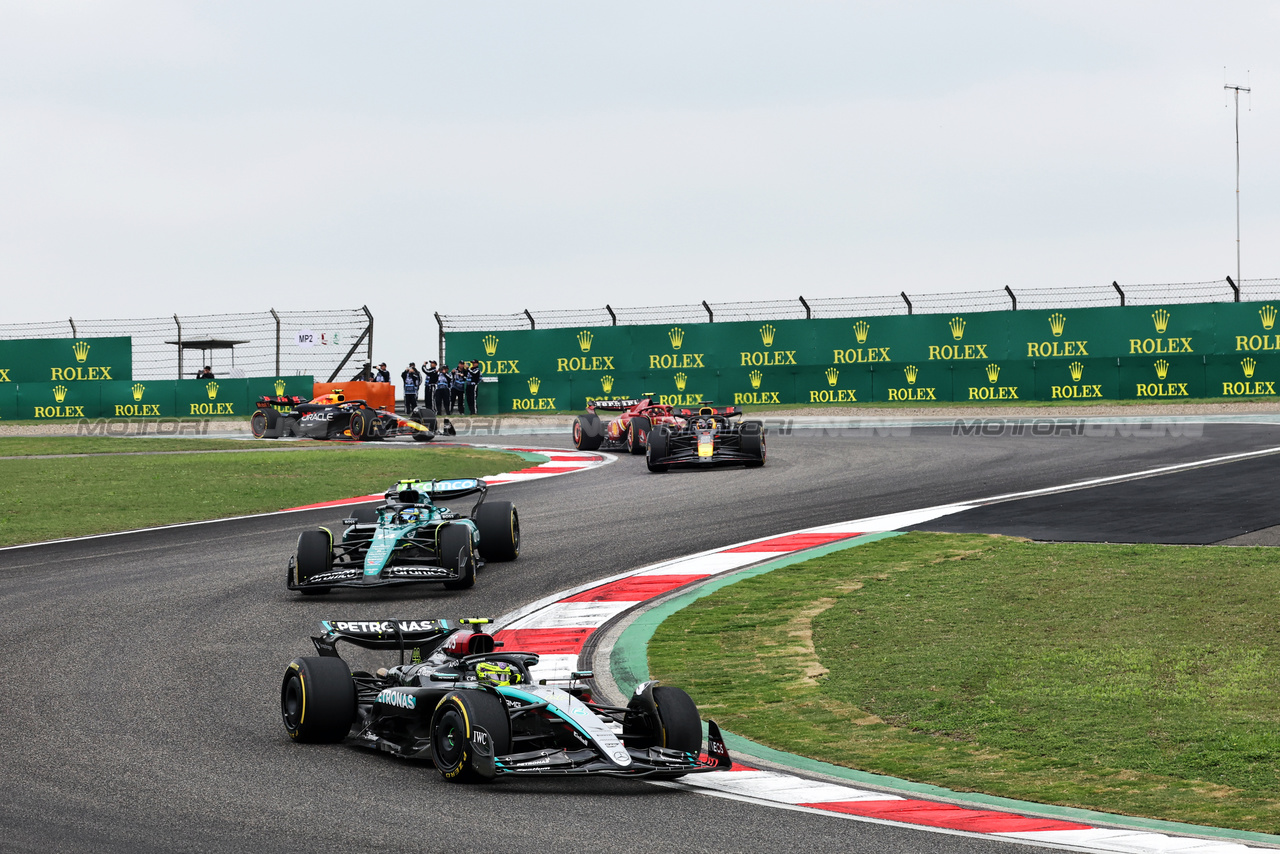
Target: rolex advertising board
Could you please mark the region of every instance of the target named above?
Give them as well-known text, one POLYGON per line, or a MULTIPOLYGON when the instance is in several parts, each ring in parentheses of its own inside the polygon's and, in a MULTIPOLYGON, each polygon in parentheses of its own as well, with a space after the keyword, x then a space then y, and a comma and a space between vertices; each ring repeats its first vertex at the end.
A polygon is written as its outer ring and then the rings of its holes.
POLYGON ((1277 385, 1280 381, 1280 354, 1262 352, 1206 356, 1205 373, 1206 388, 1204 396, 1211 397, 1219 396, 1227 398, 1271 399, 1277 397, 1277 385))
POLYGON ((60 383, 130 379, 132 375, 132 339, 128 337, 99 338, 17 339, 0 341, 0 383, 49 382, 60 383))
POLYGON ((100 415, 112 418, 155 417, 173 417, 180 414, 176 409, 175 381, 140 381, 115 380, 100 384, 101 402, 100 415))
POLYGON ((16 384, 9 383, 7 384, 0 384, 0 421, 14 420, 18 418, 18 393, 16 384))
POLYGON ((1042 359, 1034 362, 1035 396, 1037 400, 1064 402, 1071 401, 1115 400, 1120 398, 1120 380, 1117 359, 1113 358, 1042 359))
POLYGON ((56 419, 97 417, 100 411, 101 383, 93 382, 59 382, 26 382, 16 383, 18 418, 42 421, 56 419))
POLYGON ((709 399, 721 405, 955 401, 1129 399, 1169 400, 1190 397, 1263 396, 1243 375, 1242 359, 1252 357, 1255 371, 1268 370, 1270 353, 1280 356, 1280 306, 1270 303, 1212 303, 753 321, 448 333, 450 358, 481 358, 487 375, 501 379, 501 411, 583 409, 589 397, 634 397, 652 391, 663 401, 685 406, 709 399), (529 392, 529 378, 538 378, 539 393, 529 392))
POLYGON ((249 417, 247 379, 217 378, 209 380, 176 380, 176 402, 178 415, 183 417, 236 416, 249 417))

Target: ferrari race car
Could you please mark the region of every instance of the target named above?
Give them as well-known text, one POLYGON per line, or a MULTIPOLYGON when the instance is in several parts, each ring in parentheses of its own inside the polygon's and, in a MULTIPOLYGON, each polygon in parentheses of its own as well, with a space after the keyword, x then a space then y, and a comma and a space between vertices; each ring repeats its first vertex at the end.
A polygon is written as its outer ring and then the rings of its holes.
POLYGON ((256 410, 251 417, 251 432, 255 438, 275 438, 292 436, 316 439, 378 440, 394 436, 409 435, 416 441, 432 441, 438 434, 457 435, 449 419, 443 419, 443 430, 438 429, 435 411, 426 407, 416 407, 408 418, 373 407, 362 399, 346 400, 340 391, 319 396, 309 402, 298 396, 282 397, 263 396, 258 401, 256 410))
POLYGON ((430 620, 322 621, 323 634, 311 637, 318 655, 295 658, 286 669, 281 686, 281 714, 290 738, 300 742, 337 743, 351 737, 355 743, 407 758, 430 756, 441 775, 452 782, 489 781, 502 776, 554 776, 595 774, 673 779, 689 773, 729 769, 732 763, 716 723, 708 721, 707 758, 701 758, 702 728, 696 705, 684 691, 647 682, 639 685, 625 707, 595 704, 585 683, 592 673, 579 670, 561 687, 533 682, 529 668, 539 661, 537 653, 496 651, 502 644, 483 631, 486 619, 430 620), (365 650, 399 651, 399 664, 370 672, 353 668, 336 650, 341 641, 365 650))
POLYGON ((671 406, 655 403, 653 394, 639 399, 601 400, 588 404, 588 414, 577 416, 573 426, 573 439, 575 448, 579 450, 595 450, 601 448, 612 450, 624 449, 633 454, 639 455, 645 453, 646 440, 651 429, 658 424, 678 425, 682 421, 671 406), (604 423, 599 416, 599 412, 618 412, 617 417, 604 423))
POLYGON ((749 468, 764 466, 766 458, 765 432, 762 422, 737 420, 744 414, 735 407, 716 408, 703 406, 696 414, 688 410, 681 410, 681 417, 676 425, 656 425, 649 433, 645 452, 647 466, 650 472, 664 472, 674 465, 742 464, 749 468))
POLYGON ((487 487, 483 480, 470 478, 439 481, 402 480, 386 492, 386 503, 379 506, 359 505, 343 523, 347 526, 337 543, 328 528, 305 531, 299 536, 296 554, 289 560, 286 586, 305 594, 323 594, 335 587, 365 588, 423 582, 443 582, 445 589, 465 589, 474 586, 477 569, 490 561, 513 561, 519 556, 520 532, 517 510, 510 501, 485 502, 487 487), (479 493, 480 497, 467 517, 436 503, 479 493))

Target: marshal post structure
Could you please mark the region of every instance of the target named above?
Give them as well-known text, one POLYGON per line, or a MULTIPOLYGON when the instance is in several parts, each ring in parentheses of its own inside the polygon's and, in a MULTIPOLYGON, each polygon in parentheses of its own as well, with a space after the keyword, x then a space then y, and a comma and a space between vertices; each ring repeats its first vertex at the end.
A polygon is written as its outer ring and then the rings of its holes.
POLYGON ((654 393, 663 404, 690 405, 703 401, 737 405, 893 403, 964 401, 1175 400, 1193 398, 1265 399, 1275 397, 1280 375, 1280 304, 1279 300, 865 316, 861 317, 449 331, 444 337, 450 359, 480 359, 489 382, 482 388, 485 411, 517 412, 583 409, 590 400, 654 393))

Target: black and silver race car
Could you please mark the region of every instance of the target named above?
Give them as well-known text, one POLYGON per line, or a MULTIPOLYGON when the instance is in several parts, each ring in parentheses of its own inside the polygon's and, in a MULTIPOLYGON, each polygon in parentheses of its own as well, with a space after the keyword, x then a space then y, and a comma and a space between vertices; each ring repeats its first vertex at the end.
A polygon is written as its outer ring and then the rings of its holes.
POLYGON ((408 435, 417 441, 431 441, 438 435, 456 435, 456 431, 447 417, 438 423, 435 411, 421 405, 406 417, 373 407, 364 399, 346 399, 341 392, 332 392, 308 401, 300 397, 261 397, 251 418, 251 431, 254 438, 267 439, 286 437, 298 437, 315 439, 376 440, 408 435))
POLYGON ((602 775, 670 779, 690 773, 729 769, 732 763, 716 723, 709 720, 706 759, 702 755, 702 726, 696 706, 684 691, 650 681, 639 685, 625 707, 594 703, 586 682, 593 674, 581 670, 561 687, 534 682, 529 669, 539 661, 537 653, 497 650, 502 644, 483 631, 484 619, 430 620, 322 621, 323 634, 311 637, 318 655, 295 658, 286 669, 281 686, 281 711, 286 731, 297 742, 339 743, 350 737, 355 743, 407 758, 430 756, 444 779, 456 782, 489 781, 502 776, 602 775), (354 669, 336 650, 341 641, 366 650, 399 651, 399 664, 370 671, 354 669))
POLYGON ((690 410, 680 410, 680 422, 674 425, 655 425, 649 433, 645 450, 647 466, 650 472, 665 472, 672 466, 690 465, 741 464, 749 468, 764 466, 766 459, 766 442, 763 422, 741 420, 742 411, 732 406, 721 409, 703 405, 696 413, 690 410))
POLYGON ((509 501, 486 502, 487 484, 477 478, 425 481, 401 480, 385 493, 386 503, 379 506, 359 505, 343 523, 348 526, 336 542, 328 527, 305 531, 299 536, 296 554, 290 558, 287 574, 287 588, 306 594, 328 593, 333 587, 367 588, 410 583, 442 582, 447 589, 465 589, 474 585, 477 569, 490 561, 512 561, 520 555, 520 524, 515 506, 509 501), (474 495, 480 496, 467 516, 436 503, 474 495))

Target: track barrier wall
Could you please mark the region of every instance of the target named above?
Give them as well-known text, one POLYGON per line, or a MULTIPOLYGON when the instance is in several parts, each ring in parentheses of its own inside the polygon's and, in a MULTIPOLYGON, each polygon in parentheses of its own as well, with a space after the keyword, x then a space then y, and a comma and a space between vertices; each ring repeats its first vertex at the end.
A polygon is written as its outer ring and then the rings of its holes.
POLYGON ((936 401, 1174 400, 1189 398, 1271 398, 1280 382, 1280 301, 1002 311, 712 323, 452 331, 445 334, 449 358, 480 359, 489 382, 481 403, 485 411, 502 413, 583 409, 590 400, 656 394, 663 404, 690 405, 709 400, 724 405, 921 402, 936 401))

